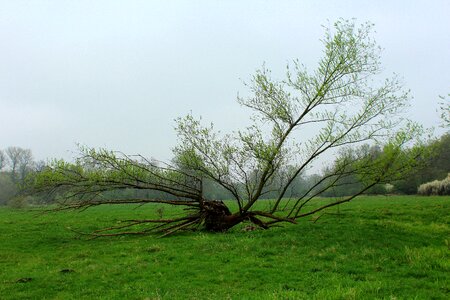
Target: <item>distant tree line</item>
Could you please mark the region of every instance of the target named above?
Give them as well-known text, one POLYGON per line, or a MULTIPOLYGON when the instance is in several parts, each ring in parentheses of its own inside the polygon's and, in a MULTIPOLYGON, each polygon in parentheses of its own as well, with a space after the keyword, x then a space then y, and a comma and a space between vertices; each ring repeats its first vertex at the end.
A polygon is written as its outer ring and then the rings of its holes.
POLYGON ((395 183, 394 182, 395 191, 396 193, 409 194, 416 194, 419 186, 422 184, 436 180, 444 180, 450 172, 450 133, 446 133, 439 138, 431 142, 428 146, 433 154, 427 163, 425 168, 414 171, 411 175, 404 179, 395 183))
MULTIPOLYGON (((35 196, 21 197, 21 188, 26 183, 26 179, 29 174, 43 170, 46 166, 45 162, 34 160, 31 150, 18 147, 9 147, 0 151, 0 205, 5 205, 9 203, 13 205, 23 205, 23 202, 38 204, 48 204, 47 198, 35 196)), ((427 146, 432 153, 429 160, 422 169, 414 170, 408 177, 392 183, 377 185, 368 190, 365 194, 416 194, 420 185, 434 181, 445 180, 450 172, 450 134, 447 133, 431 142, 427 146)), ((345 161, 358 156, 358 152, 364 152, 374 159, 380 156, 385 150, 376 145, 365 145, 356 149, 348 148, 338 153, 334 161, 318 174, 301 174, 292 181, 285 195, 289 199, 301 196, 311 190, 319 190, 330 183, 325 179, 328 173, 332 173, 345 161)), ((364 179, 353 174, 339 179, 333 184, 333 188, 327 190, 322 196, 331 197, 338 197, 350 195, 362 187, 364 179)), ((118 199, 143 198, 156 198, 165 199, 170 196, 161 192, 148 190, 121 190, 111 192, 118 199)), ((227 190, 211 180, 205 179, 203 183, 203 189, 206 197, 210 199, 222 200, 231 199, 232 195, 227 190)), ((284 172, 280 172, 271 184, 271 189, 262 198, 273 199, 276 195, 279 188, 284 181, 283 174, 290 174, 289 165, 284 172)))
POLYGON ((38 172, 45 167, 45 163, 42 161, 35 161, 33 157, 31 149, 24 149, 20 147, 11 146, 3 150, 0 149, 0 205, 10 204, 13 205, 21 205, 23 201, 34 202, 41 202, 44 198, 27 196, 27 199, 20 197, 21 188, 24 186, 27 176, 33 172, 38 172))
MULTIPOLYGON (((425 146, 430 153, 428 160, 420 169, 415 169, 408 172, 408 176, 397 181, 386 184, 376 185, 367 191, 366 194, 404 194, 409 195, 418 193, 418 187, 427 182, 444 180, 450 172, 450 134, 446 133, 439 138, 431 141, 425 146)), ((313 175, 318 181, 328 173, 332 172, 333 168, 338 167, 341 161, 345 159, 350 159, 357 156, 357 151, 362 151, 368 153, 367 157, 374 159, 382 155, 384 151, 388 151, 388 149, 382 149, 376 145, 371 146, 365 145, 357 149, 348 149, 338 154, 334 162, 329 166, 319 175, 313 175)), ((326 191, 322 196, 336 197, 345 196, 351 194, 363 185, 364 178, 359 178, 353 175, 344 178, 335 183, 335 187, 326 191)))

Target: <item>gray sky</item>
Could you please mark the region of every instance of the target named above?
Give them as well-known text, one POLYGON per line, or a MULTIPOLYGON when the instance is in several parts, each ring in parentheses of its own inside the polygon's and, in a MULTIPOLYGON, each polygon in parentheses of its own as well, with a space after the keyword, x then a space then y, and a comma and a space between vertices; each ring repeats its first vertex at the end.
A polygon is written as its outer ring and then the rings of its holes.
POLYGON ((247 93, 241 82, 247 80, 263 62, 276 74, 283 74, 288 61, 297 58, 313 70, 322 50, 320 39, 323 35, 322 25, 330 23, 341 17, 374 22, 376 27, 375 39, 383 49, 384 75, 389 76, 394 72, 400 74, 414 97, 410 117, 429 127, 438 125, 438 95, 450 94, 450 1, 211 1, 34 1, 0 1, 0 150, 13 145, 31 149, 37 159, 56 157, 71 158, 77 143, 164 159, 171 158, 171 149, 176 143, 173 120, 191 111, 208 122, 212 120, 221 131, 231 131, 248 123, 248 113, 235 102, 236 95, 247 93))

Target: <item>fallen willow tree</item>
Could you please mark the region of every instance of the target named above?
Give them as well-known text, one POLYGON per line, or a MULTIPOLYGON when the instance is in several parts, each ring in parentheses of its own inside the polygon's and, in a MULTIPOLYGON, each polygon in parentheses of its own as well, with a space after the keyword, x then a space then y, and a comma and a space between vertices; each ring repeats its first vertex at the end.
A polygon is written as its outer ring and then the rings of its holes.
POLYGON ((82 209, 94 206, 131 203, 138 204, 156 203, 187 208, 184 215, 171 218, 159 218, 144 220, 126 220, 118 226, 101 229, 90 234, 97 236, 158 232, 167 235, 182 229, 205 229, 209 231, 225 231, 245 221, 265 229, 283 222, 296 223, 298 219, 351 200, 377 185, 388 183, 401 178, 424 160, 424 149, 417 141, 421 133, 420 127, 400 117, 408 104, 409 96, 396 77, 384 80, 374 88, 380 70, 379 49, 370 37, 372 27, 369 23, 358 26, 351 22, 341 20, 325 32, 323 57, 314 72, 309 72, 296 60, 288 68, 286 78, 281 81, 273 80, 266 68, 257 71, 248 85, 253 96, 246 98, 238 98, 238 102, 252 111, 252 125, 245 129, 231 134, 222 134, 214 130, 213 125, 205 126, 191 115, 178 119, 176 128, 180 143, 174 150, 174 159, 169 163, 158 162, 139 156, 131 156, 102 149, 81 148, 82 155, 74 163, 55 161, 32 179, 33 192, 48 193, 59 199, 59 209, 82 209), (299 197, 285 199, 293 182, 319 158, 327 153, 338 153, 332 167, 299 197), (349 183, 349 179, 361 182, 360 189, 349 196, 336 199, 323 205, 309 205, 327 190, 349 183), (202 185, 207 180, 226 190, 232 199, 226 203, 205 198, 202 185), (116 198, 114 190, 145 190, 155 192, 146 197, 116 198), (375 155, 361 144, 378 144, 382 150, 375 155), (266 194, 276 192, 276 197, 263 205, 257 205, 266 194))

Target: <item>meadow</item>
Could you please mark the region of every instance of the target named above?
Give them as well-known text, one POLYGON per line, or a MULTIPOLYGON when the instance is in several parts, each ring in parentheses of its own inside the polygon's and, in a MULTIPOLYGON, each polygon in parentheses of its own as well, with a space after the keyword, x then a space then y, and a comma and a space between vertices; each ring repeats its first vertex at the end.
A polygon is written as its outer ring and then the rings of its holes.
POLYGON ((0 299, 450 299, 450 197, 380 196, 358 198, 351 202, 331 209, 317 220, 317 215, 300 220, 298 225, 290 224, 267 230, 242 231, 244 225, 225 233, 185 232, 159 239, 157 235, 112 237, 88 240, 67 228, 88 231, 114 224, 121 219, 146 218, 154 214, 155 206, 141 206, 96 207, 82 212, 64 212, 41 215, 30 209, 20 210, 0 206, 0 299))

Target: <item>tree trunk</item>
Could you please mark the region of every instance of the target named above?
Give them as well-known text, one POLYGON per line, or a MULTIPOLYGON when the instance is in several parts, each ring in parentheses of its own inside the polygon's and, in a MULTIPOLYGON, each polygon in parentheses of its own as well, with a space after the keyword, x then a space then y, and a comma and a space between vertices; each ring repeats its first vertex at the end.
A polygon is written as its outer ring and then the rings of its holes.
POLYGON ((221 232, 226 231, 236 225, 243 221, 245 217, 237 213, 236 214, 232 214, 226 205, 221 201, 205 201, 203 204, 203 211, 205 215, 204 220, 204 226, 207 231, 217 232, 221 232))

